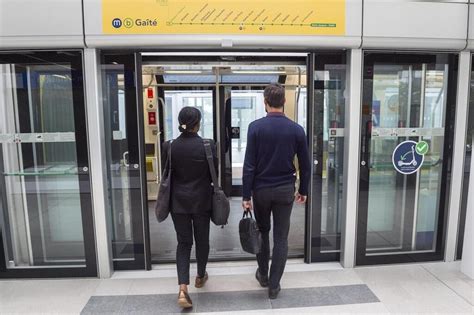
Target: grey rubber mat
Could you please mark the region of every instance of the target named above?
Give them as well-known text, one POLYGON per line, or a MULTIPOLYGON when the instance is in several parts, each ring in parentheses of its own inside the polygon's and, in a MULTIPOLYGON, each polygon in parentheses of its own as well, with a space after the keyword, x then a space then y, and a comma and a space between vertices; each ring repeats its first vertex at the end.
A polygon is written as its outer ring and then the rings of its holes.
POLYGON ((193 300, 193 308, 183 312, 176 304, 177 294, 145 295, 101 296, 95 296, 91 297, 81 313, 86 314, 102 314, 106 313, 123 314, 158 314, 229 311, 250 310, 278 309, 302 307, 310 307, 334 305, 357 304, 379 302, 379 300, 367 286, 363 285, 354 285, 319 287, 283 289, 276 300, 270 300, 266 290, 194 293, 190 296, 193 300))

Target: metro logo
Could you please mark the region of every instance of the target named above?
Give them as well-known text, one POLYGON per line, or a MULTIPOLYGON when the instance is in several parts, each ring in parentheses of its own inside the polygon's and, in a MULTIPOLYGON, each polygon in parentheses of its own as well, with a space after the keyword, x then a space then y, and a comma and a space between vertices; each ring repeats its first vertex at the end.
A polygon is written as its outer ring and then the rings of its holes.
POLYGON ((120 28, 122 25, 122 21, 120 20, 122 19, 116 18, 112 20, 112 26, 115 28, 120 28))

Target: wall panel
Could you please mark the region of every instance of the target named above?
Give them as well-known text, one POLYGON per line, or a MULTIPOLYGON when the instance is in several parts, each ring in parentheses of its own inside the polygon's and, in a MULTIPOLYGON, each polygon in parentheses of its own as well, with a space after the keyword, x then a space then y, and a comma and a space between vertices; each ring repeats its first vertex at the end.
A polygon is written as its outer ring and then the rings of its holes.
POLYGON ((474 50, 474 5, 474 1, 471 1, 471 3, 469 6, 469 34, 468 45, 468 49, 474 50))
POLYGON ((0 0, 0 49, 44 48, 68 48, 83 47, 82 3, 82 0, 0 0))
POLYGON ((461 50, 466 46, 468 15, 468 0, 458 1, 384 0, 364 0, 364 7, 363 48, 422 49, 436 49, 461 50))

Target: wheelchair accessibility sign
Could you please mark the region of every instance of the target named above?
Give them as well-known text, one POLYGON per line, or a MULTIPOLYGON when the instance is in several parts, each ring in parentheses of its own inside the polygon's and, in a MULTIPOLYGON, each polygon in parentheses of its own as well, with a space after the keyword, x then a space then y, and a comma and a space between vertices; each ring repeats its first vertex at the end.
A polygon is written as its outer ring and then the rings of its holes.
POLYGON ((399 173, 407 175, 412 174, 416 172, 420 169, 423 164, 424 160, 424 156, 429 150, 429 146, 427 142, 423 141, 417 142, 410 140, 400 143, 393 152, 392 159, 393 164, 395 168, 399 173))

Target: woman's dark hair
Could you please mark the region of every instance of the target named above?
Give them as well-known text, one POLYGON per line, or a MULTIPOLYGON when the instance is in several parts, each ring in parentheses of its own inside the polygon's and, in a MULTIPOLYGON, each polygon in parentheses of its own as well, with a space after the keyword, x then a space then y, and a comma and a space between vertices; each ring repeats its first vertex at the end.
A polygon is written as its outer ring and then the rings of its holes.
POLYGON ((192 132, 193 129, 200 123, 201 117, 201 113, 197 108, 186 106, 188 107, 183 107, 180 111, 178 116, 179 128, 180 132, 192 132))

